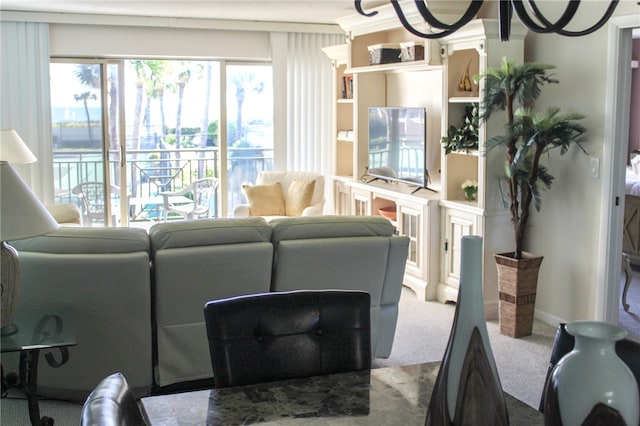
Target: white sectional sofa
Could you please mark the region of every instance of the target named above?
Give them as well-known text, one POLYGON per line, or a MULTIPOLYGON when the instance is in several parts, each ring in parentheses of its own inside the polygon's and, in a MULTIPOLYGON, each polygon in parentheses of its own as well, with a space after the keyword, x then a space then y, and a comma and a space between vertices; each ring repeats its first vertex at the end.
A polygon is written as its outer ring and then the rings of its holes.
MULTIPOLYGON (((260 292, 300 289, 334 289, 365 290, 371 293, 372 355, 378 358, 389 357, 392 346, 408 246, 408 237, 395 235, 391 222, 381 217, 318 216, 276 219, 268 223, 262 218, 215 219, 156 224, 147 232, 136 229, 61 228, 52 234, 11 243, 20 253, 23 273, 20 308, 63 308, 71 311, 75 320, 78 344, 69 349, 69 362, 59 368, 52 368, 44 362, 39 363, 39 387, 43 396, 82 401, 101 379, 116 371, 122 372, 138 396, 148 394, 152 388, 212 378, 203 313, 203 304, 213 299, 260 292)), ((3 357, 5 372, 12 370, 3 357)))

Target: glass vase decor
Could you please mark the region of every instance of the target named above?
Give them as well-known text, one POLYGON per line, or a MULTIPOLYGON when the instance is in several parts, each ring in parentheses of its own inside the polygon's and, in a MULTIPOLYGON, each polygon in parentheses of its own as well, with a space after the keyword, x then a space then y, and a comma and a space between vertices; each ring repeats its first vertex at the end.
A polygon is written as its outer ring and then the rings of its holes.
POLYGON ((589 426, 596 425, 639 425, 640 398, 637 383, 630 369, 618 356, 615 350, 615 343, 625 337, 627 332, 619 326, 600 321, 577 321, 566 325, 567 332, 575 337, 575 344, 573 350, 562 357, 552 370, 546 383, 544 405, 545 425, 550 426, 560 425, 564 426, 575 425, 589 426))
POLYGON ((425 425, 475 425, 479 426, 488 425, 496 426, 509 424, 507 409, 488 335, 485 318, 482 284, 482 261, 483 257, 482 238, 478 236, 463 236, 461 244, 461 269, 457 303, 452 328, 441 366, 436 379, 428 407, 425 425))

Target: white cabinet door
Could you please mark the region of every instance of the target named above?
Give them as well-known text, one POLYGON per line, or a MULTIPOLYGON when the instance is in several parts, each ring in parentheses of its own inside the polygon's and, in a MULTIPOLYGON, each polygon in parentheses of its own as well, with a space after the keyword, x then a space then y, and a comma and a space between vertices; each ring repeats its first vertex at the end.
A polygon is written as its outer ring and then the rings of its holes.
POLYGON ((414 275, 423 276, 423 270, 422 239, 424 237, 423 214, 422 206, 413 206, 398 202, 397 207, 398 235, 406 235, 409 239, 409 250, 407 260, 407 270, 412 270, 414 275))
POLYGON ((351 198, 350 187, 346 183, 339 181, 334 181, 334 214, 339 215, 349 215, 351 210, 351 198))
POLYGON ((477 215, 470 212, 447 208, 444 211, 443 223, 445 228, 443 233, 444 239, 444 251, 442 273, 442 281, 444 285, 454 289, 456 294, 459 287, 460 274, 461 244, 462 237, 468 235, 478 235, 479 228, 478 225, 480 219, 477 215))
POLYGON ((362 190, 355 188, 351 188, 351 214, 357 216, 370 216, 372 213, 371 209, 372 201, 372 194, 370 191, 362 190))

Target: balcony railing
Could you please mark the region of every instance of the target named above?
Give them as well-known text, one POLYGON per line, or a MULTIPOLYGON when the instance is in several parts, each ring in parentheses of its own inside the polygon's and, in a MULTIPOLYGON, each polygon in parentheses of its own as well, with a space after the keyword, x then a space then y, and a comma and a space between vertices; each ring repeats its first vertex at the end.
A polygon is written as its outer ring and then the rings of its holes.
MULTIPOLYGON (((158 198, 160 192, 179 190, 197 179, 204 177, 217 177, 221 174, 218 147, 172 150, 168 149, 156 150, 128 150, 126 157, 126 180, 121 176, 120 157, 118 151, 110 151, 108 164, 111 183, 120 187, 120 194, 126 194, 129 205, 129 221, 158 220, 163 213, 158 198), (121 186, 121 182, 127 182, 125 191, 121 186)), ((54 150, 53 156, 54 178, 57 203, 75 203, 80 206, 79 200, 73 189, 78 183, 104 180, 104 164, 101 150, 54 150)), ((271 170, 273 163, 273 150, 257 148, 230 148, 228 152, 227 171, 229 183, 228 195, 230 207, 245 201, 240 191, 240 184, 245 181, 254 182, 259 172, 263 170, 271 170)), ((219 188, 212 202, 210 217, 220 217, 218 198, 220 194, 219 188)))

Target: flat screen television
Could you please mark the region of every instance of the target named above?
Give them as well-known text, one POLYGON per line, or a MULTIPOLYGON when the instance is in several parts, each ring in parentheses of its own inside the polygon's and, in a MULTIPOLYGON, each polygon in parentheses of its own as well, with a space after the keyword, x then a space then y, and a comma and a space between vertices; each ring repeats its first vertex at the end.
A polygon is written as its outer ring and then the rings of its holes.
POLYGON ((415 186, 427 188, 429 181, 429 175, 426 165, 426 108, 412 107, 369 107, 369 161, 367 174, 375 178, 391 181, 403 182, 415 186))

